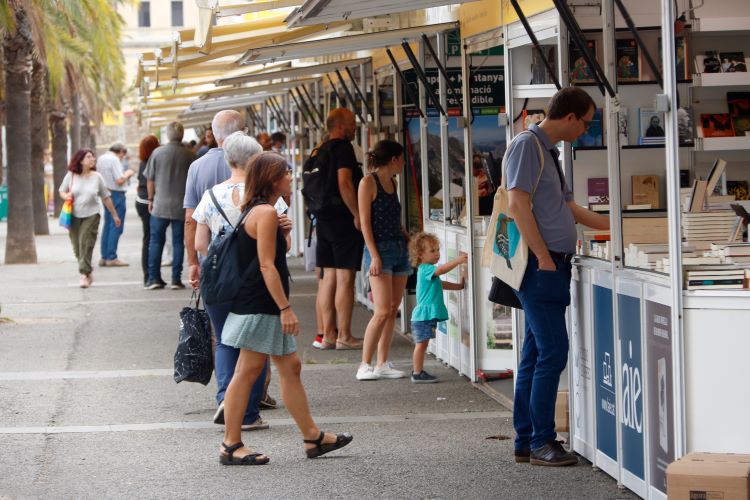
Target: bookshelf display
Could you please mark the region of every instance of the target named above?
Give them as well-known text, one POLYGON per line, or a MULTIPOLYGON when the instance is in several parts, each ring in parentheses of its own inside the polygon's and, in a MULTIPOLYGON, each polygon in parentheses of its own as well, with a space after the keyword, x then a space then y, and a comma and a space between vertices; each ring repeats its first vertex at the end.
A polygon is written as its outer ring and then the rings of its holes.
MULTIPOLYGON (((729 114, 727 92, 750 92, 750 72, 698 73, 695 56, 713 47, 719 52, 743 52, 750 63, 750 4, 741 0, 727 0, 717 9, 717 1, 708 0, 673 43, 668 35, 666 45, 675 56, 664 59, 675 63, 674 79, 661 89, 639 50, 629 40, 633 37, 618 15, 605 32, 606 5, 598 13, 575 15, 611 82, 615 81, 621 116, 610 114, 611 103, 587 77, 577 54, 569 51, 570 35, 562 22, 556 37, 540 39, 542 46, 558 46, 554 63, 563 87, 578 77, 603 113, 602 141, 577 147, 563 146, 561 158, 577 204, 611 214, 613 231, 580 230, 581 256, 575 260, 571 290, 569 379, 571 414, 571 442, 574 449, 643 498, 666 498, 664 464, 690 451, 750 453, 736 438, 740 417, 710 387, 724 386, 726 380, 750 378, 750 369, 733 350, 750 350, 750 336, 735 327, 750 322, 750 245, 742 241, 744 229, 731 207, 733 193, 747 192, 750 176, 750 136, 702 137, 701 114, 729 114), (624 365, 642 370, 644 391, 636 409, 648 428, 640 434, 624 427, 618 392, 625 385, 621 370, 624 365), (674 113, 655 113, 655 94, 664 94, 679 101, 674 113), (734 352, 723 356, 708 335, 722 324, 721 341, 734 352), (694 180, 704 181, 696 192, 696 206, 680 209, 685 197, 691 198, 694 180), (668 395, 663 406, 652 390, 668 379, 668 395), (716 158, 726 160, 725 172, 710 180, 716 158), (605 367, 611 369, 610 386, 604 387, 605 367), (655 134, 645 133, 651 127, 665 129, 655 134), (701 355, 701 350, 714 353, 713 360, 701 355), (707 17, 726 13, 721 22, 707 17), (680 266, 670 257, 680 253, 680 266), (690 191, 680 193, 678 183, 690 191), (630 350, 630 339, 639 346, 630 350)), ((546 99, 555 92, 540 72, 534 73, 531 50, 513 48, 513 29, 506 28, 506 67, 508 115, 511 121, 523 111, 544 109, 546 99)), ((661 2, 627 1, 646 47, 658 65, 661 58, 662 26, 652 26, 661 19, 661 2)), ((521 118, 509 128, 508 140, 523 129, 521 118)), ((739 402, 744 416, 750 413, 750 396, 739 402)), ((521 331, 514 331, 514 345, 520 345, 521 331)), ((745 443, 750 442, 750 434, 744 432, 745 443)))

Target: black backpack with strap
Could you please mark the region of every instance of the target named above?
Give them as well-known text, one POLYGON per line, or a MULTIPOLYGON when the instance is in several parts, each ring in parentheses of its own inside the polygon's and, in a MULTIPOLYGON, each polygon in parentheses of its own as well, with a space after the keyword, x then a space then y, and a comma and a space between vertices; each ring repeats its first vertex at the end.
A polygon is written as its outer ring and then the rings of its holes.
POLYGON ((307 206, 308 212, 314 215, 320 214, 330 207, 343 204, 337 185, 336 169, 332 167, 333 151, 336 146, 347 141, 341 139, 331 139, 313 150, 310 156, 303 164, 303 187, 301 191, 307 206))
POLYGON ((200 281, 201 294, 205 304, 212 305, 230 302, 234 300, 245 280, 247 271, 240 268, 238 235, 239 231, 244 230, 243 225, 245 219, 253 208, 262 202, 251 205, 243 211, 236 226, 232 224, 217 201, 212 189, 208 189, 209 194, 215 206, 233 230, 227 232, 221 231, 209 246, 207 256, 201 264, 200 281))

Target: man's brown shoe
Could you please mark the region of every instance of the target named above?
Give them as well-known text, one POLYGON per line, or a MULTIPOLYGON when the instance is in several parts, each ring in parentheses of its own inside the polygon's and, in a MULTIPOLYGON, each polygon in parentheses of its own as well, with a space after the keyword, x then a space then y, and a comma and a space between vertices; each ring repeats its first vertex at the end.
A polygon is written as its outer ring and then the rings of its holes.
POLYGON ((514 459, 516 463, 528 463, 530 460, 530 451, 527 449, 514 449, 514 459))
POLYGON ((578 458, 576 454, 565 450, 560 442, 553 440, 540 448, 532 450, 530 454, 530 462, 532 465, 551 466, 569 466, 578 464, 578 458))
POLYGON ((125 267, 129 266, 129 263, 127 263, 118 259, 113 259, 115 260, 110 260, 106 261, 106 267, 125 267))

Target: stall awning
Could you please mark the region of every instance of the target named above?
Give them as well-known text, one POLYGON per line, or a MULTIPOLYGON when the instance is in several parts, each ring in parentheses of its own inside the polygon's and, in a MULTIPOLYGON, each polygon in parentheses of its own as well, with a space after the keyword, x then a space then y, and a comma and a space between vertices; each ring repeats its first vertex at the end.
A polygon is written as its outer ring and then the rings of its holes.
POLYGON ((226 89, 214 90, 206 92, 200 96, 203 101, 217 97, 240 96, 249 96, 278 91, 283 91, 298 87, 314 83, 318 80, 308 78, 264 85, 226 89))
POLYGON ((301 0, 273 0, 262 2, 250 2, 239 4, 234 4, 218 5, 215 9, 215 15, 218 17, 224 17, 254 13, 300 6, 304 2, 301 0))
POLYGON ((432 35, 457 28, 458 23, 444 23, 431 25, 339 37, 305 42, 301 42, 248 49, 238 62, 242 65, 264 62, 268 62, 336 55, 396 45, 400 45, 401 41, 408 41, 420 38, 422 34, 432 35))
POLYGON ((307 0, 286 19, 287 25, 291 27, 345 20, 351 20, 409 11, 420 10, 428 8, 468 2, 473 0, 346 0, 307 0))
POLYGON ((255 83, 275 79, 306 77, 318 76, 330 72, 347 67, 351 67, 368 63, 371 58, 358 58, 333 63, 321 64, 291 68, 282 70, 272 71, 250 75, 242 75, 234 77, 220 79, 215 81, 215 86, 235 85, 247 83, 255 83))

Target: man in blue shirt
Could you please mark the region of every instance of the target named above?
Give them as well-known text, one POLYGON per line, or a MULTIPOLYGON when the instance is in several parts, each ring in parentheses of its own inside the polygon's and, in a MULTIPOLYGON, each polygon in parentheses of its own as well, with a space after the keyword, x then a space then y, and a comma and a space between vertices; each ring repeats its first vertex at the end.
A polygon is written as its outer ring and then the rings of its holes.
POLYGON ((517 294, 525 313, 525 338, 516 380, 514 404, 515 461, 550 466, 573 465, 578 462, 577 455, 567 452, 556 439, 554 411, 560 375, 567 363, 568 343, 565 314, 570 301, 571 261, 576 248, 577 237, 575 224, 580 223, 596 229, 609 229, 609 219, 576 205, 559 164, 557 143, 561 141, 571 142, 585 133, 591 123, 596 109, 592 99, 582 88, 570 87, 559 91, 551 99, 546 119, 512 142, 507 152, 505 170, 506 184, 509 194, 509 211, 529 248, 529 259, 523 280, 517 294))

